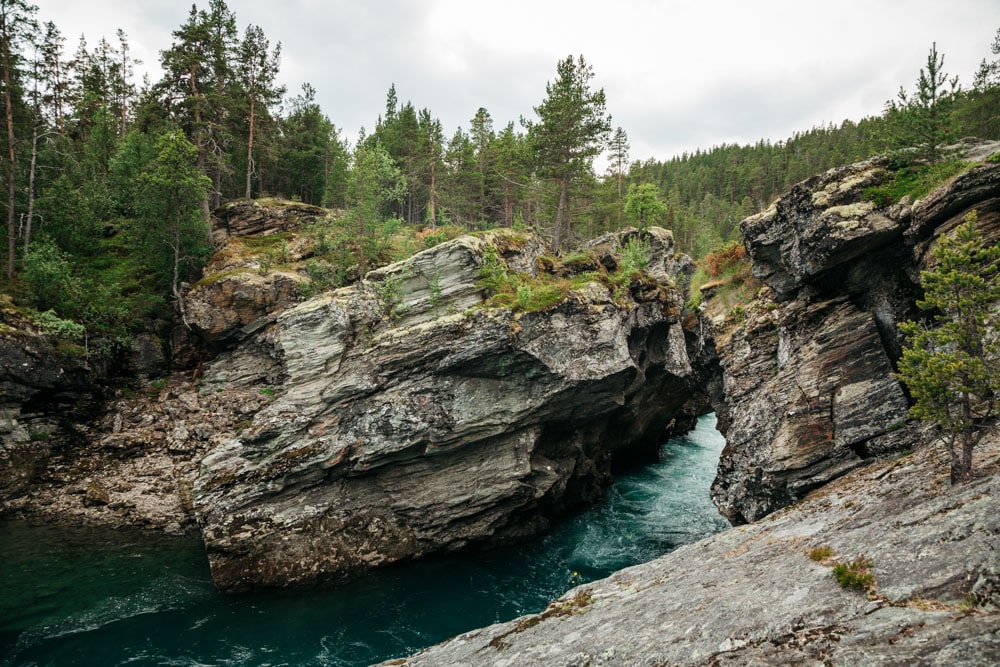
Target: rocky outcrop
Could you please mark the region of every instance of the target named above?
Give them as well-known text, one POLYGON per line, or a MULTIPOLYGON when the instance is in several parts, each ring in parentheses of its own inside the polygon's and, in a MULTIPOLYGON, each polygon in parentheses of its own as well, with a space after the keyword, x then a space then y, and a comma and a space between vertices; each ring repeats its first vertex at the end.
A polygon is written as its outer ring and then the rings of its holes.
POLYGON ((52 341, 7 304, 0 302, 0 502, 20 494, 41 471, 54 446, 74 435, 70 427, 72 415, 89 401, 93 388, 90 381, 90 370, 83 361, 82 350, 68 347, 61 351, 55 349, 52 341))
POLYGON ((22 487, 19 494, 0 502, 0 513, 40 521, 69 522, 78 525, 149 528, 174 534, 196 530, 192 504, 192 489, 201 459, 212 446, 242 426, 272 399, 258 387, 215 388, 203 392, 184 375, 174 375, 148 384, 133 396, 123 396, 106 402, 102 416, 75 425, 73 447, 51 447, 30 486, 22 487))
POLYGON ((1000 518, 1000 435, 994 429, 979 451, 982 476, 968 484, 950 487, 946 458, 932 447, 921 446, 912 454, 882 461, 847 474, 782 512, 685 546, 657 560, 617 572, 609 578, 573 589, 539 613, 466 633, 412 656, 383 663, 413 667, 440 665, 851 665, 874 664, 974 666, 991 663, 1000 653, 1000 518), (833 564, 868 560, 875 585, 869 593, 842 588, 832 574, 833 564))
POLYGON ((234 236, 268 235, 294 230, 305 224, 311 223, 327 215, 328 210, 307 204, 278 200, 264 201, 259 200, 249 201, 240 200, 229 203, 213 212, 213 216, 219 222, 213 226, 223 237, 234 236))
MULTIPOLYGON (((609 479, 610 462, 616 450, 655 447, 672 419, 691 409, 702 342, 697 327, 682 327, 680 292, 646 278, 633 281, 582 280, 556 305, 534 313, 490 306, 477 283, 486 252, 503 259, 507 271, 537 272, 542 243, 532 236, 498 232, 446 242, 400 263, 370 273, 362 283, 306 301, 278 316, 276 323, 205 369, 205 387, 266 384, 276 397, 246 428, 217 444, 205 458, 193 494, 216 585, 225 590, 316 583, 378 565, 475 544, 499 544, 541 531, 552 514, 598 497, 609 479)), ((654 264, 677 260, 669 232, 647 234, 654 264)))
POLYGON ((300 287, 306 280, 297 273, 282 271, 271 271, 265 275, 253 270, 221 271, 210 276, 195 286, 186 297, 186 318, 193 331, 211 346, 217 348, 231 347, 274 321, 274 316, 298 302, 300 298, 300 287))
MULTIPOLYGON (((865 192, 894 178, 887 161, 878 159, 831 171, 800 183, 765 212, 740 224, 755 276, 767 286, 745 310, 743 324, 719 336, 718 347, 725 392, 719 422, 727 440, 711 495, 723 514, 735 523, 754 521, 876 456, 912 446, 912 426, 907 426, 907 401, 902 387, 891 375, 902 348, 898 322, 916 317, 919 277, 935 238, 953 228, 974 208, 978 214, 979 226, 987 240, 1000 238, 1000 164, 992 161, 973 168, 918 202, 902 201, 878 208, 865 192)), ((991 144, 979 152, 997 152, 1000 144, 991 144)))

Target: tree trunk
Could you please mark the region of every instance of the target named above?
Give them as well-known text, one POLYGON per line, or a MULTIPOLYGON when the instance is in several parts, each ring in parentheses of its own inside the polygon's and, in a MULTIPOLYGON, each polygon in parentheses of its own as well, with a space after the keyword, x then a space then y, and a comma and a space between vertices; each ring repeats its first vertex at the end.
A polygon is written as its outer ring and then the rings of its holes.
POLYGON ((4 73, 4 92, 5 114, 8 149, 8 160, 5 166, 5 173, 8 189, 7 215, 8 235, 8 258, 7 275, 8 279, 14 279, 15 273, 16 236, 14 225, 15 188, 14 183, 15 145, 11 93, 10 56, 10 38, 7 17, 3 16, 0 26, 0 41, 2 41, 2 61, 4 73))
POLYGON ((252 93, 249 99, 250 104, 249 109, 249 129, 245 187, 245 201, 251 201, 251 178, 253 167, 253 160, 252 156, 254 135, 255 115, 255 100, 252 93))
POLYGON ((559 251, 561 243, 561 235, 568 196, 569 179, 569 175, 564 175, 561 180, 560 193, 555 222, 554 224, 550 249, 554 254, 559 251))
POLYGON ((431 175, 430 188, 430 194, 428 206, 428 215, 431 228, 436 230, 436 195, 436 164, 432 159, 430 170, 431 175))
POLYGON ((36 171, 38 132, 37 124, 33 124, 32 131, 32 146, 29 175, 28 200, 23 249, 23 256, 26 262, 28 256, 30 244, 33 222, 34 196, 34 188, 36 171))

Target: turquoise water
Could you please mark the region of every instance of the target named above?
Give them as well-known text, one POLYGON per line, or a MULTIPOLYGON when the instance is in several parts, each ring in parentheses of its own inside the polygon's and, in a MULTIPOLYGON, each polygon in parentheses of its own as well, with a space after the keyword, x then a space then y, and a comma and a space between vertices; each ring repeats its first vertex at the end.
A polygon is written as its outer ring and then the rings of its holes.
POLYGON ((423 561, 380 571, 336 589, 223 596, 213 591, 204 554, 197 541, 121 532, 29 526, 16 522, 0 522, 0 665, 184 665, 363 665, 409 654, 466 630, 538 611, 575 584, 603 577, 618 569, 648 560, 728 526, 709 501, 708 492, 723 444, 712 415, 701 417, 696 431, 663 445, 660 462, 619 476, 603 505, 565 520, 543 538, 521 547, 423 561))

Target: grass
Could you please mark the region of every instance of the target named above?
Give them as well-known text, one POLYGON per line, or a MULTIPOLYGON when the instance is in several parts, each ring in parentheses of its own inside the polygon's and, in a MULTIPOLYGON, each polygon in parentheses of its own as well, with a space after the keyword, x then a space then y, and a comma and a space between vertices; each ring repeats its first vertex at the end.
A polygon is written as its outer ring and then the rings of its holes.
POLYGON ((863 193, 863 198, 881 207, 893 205, 906 196, 916 200, 924 197, 939 186, 974 166, 973 163, 957 160, 948 160, 926 165, 917 165, 904 167, 894 172, 892 180, 882 185, 866 188, 863 193))
POLYGON ((634 239, 621 248, 619 265, 616 271, 608 272, 592 252, 578 251, 564 258, 544 255, 539 258, 537 276, 510 271, 496 248, 488 247, 484 252, 477 286, 488 293, 486 307, 507 307, 519 312, 537 312, 549 309, 565 300, 571 291, 582 289, 589 283, 597 283, 609 288, 617 299, 623 299, 629 287, 638 282, 652 282, 642 271, 648 263, 650 250, 648 244, 634 239))
POLYGON ((874 594, 876 587, 876 580, 874 575, 871 571, 872 561, 863 555, 853 561, 837 563, 833 568, 832 572, 835 579, 842 588, 852 589, 864 592, 868 594, 874 594))
POLYGON ((816 562, 822 562, 831 558, 834 554, 833 548, 828 545, 824 545, 813 548, 806 552, 807 556, 812 560, 816 562))

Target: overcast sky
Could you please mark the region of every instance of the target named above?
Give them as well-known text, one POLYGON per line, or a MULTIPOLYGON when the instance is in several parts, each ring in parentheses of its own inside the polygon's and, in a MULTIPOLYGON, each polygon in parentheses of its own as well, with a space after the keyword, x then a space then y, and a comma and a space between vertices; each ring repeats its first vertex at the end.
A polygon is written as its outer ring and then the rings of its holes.
MULTIPOLYGON (((683 152, 725 143, 751 143, 762 138, 778 141, 816 125, 878 114, 901 85, 911 89, 933 41, 945 55, 945 69, 967 85, 1000 27, 1000 0, 846 0, 826 1, 715 0, 671 1, 641 0, 503 0, 228 0, 242 32, 248 23, 260 25, 272 42, 282 42, 281 80, 293 96, 305 81, 316 87, 318 103, 345 136, 354 139, 362 125, 370 130, 384 108, 387 89, 395 83, 399 99, 430 110, 450 136, 459 125, 466 129, 479 106, 491 112, 496 130, 522 116, 532 118, 560 59, 582 53, 595 71, 594 87, 604 87, 609 114, 629 135, 632 159, 667 159, 683 152)), ((92 48, 102 35, 114 42, 116 28, 123 28, 153 80, 159 77, 159 51, 169 46, 172 32, 185 20, 191 3, 177 0, 36 0, 41 20, 54 20, 66 37, 70 55, 82 33, 92 48)))

